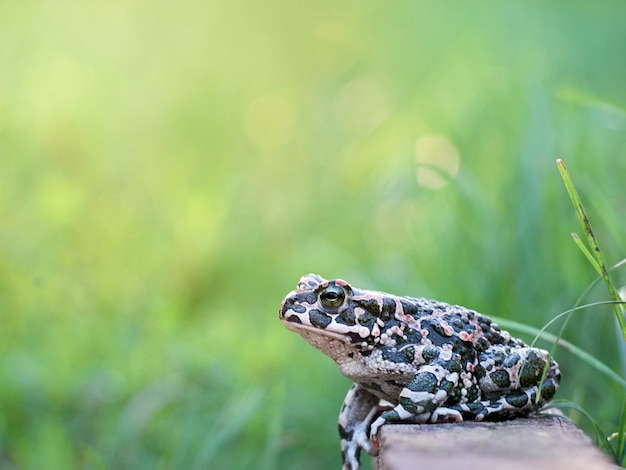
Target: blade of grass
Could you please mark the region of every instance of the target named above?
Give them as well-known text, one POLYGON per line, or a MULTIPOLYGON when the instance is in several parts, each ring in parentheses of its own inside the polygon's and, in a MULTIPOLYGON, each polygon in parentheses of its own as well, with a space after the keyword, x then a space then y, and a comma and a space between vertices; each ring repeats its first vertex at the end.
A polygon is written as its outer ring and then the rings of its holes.
MULTIPOLYGON (((609 296, 613 301, 622 300, 617 290, 613 285, 608 274, 607 266, 605 262, 598 242, 585 211, 581 200, 562 160, 558 159, 556 163, 560 174, 586 235, 588 244, 596 262, 592 264, 596 270, 602 277, 608 290, 609 296)), ((620 305, 616 304, 614 308, 617 320, 622 333, 622 337, 626 342, 626 320, 623 309, 620 305)), ((589 254, 587 250, 582 251, 589 260, 589 254)), ((582 247, 582 242, 578 243, 578 247, 582 247)))
POLYGON ((622 409, 620 424, 618 429, 617 436, 616 453, 621 465, 624 465, 626 462, 626 447, 625 449, 626 441, 626 399, 625 397, 622 409))
MULTIPOLYGON (((612 304, 617 303, 613 301, 607 301, 595 302, 590 304, 580 305, 583 300, 600 280, 602 280, 602 276, 598 276, 585 290, 577 299, 573 307, 567 311, 563 312, 552 319, 539 330, 539 334, 534 338, 530 345, 533 346, 544 331, 551 325, 561 318, 565 316, 565 320, 562 325, 556 338, 560 340, 571 317, 574 312, 590 307, 599 305, 612 304)), ((626 264, 626 259, 623 259, 608 269, 609 272, 621 267, 626 264)), ((554 356, 557 345, 557 341, 553 341, 553 344, 550 350, 550 356, 554 356)), ((544 380, 548 370, 548 365, 547 362, 542 374, 541 383, 544 380)), ((618 341, 621 350, 626 348, 626 342, 618 341)), ((626 302, 620 301, 619 303, 623 306, 626 302)), ((624 296, 620 291, 620 298, 624 298, 624 296)), ((539 393, 537 396, 537 402, 539 399, 539 393)), ((622 376, 626 377, 623 373, 622 376)))
POLYGON ((602 269, 594 257, 584 244, 580 238, 577 233, 572 233, 571 235, 574 241, 579 248, 583 253, 587 259, 597 272, 601 275, 602 269))
MULTIPOLYGON (((538 338, 546 339, 544 334, 546 329, 554 323, 563 317, 577 311, 592 307, 603 305, 608 305, 616 303, 607 299, 607 301, 600 301, 582 305, 578 305, 572 308, 557 315, 553 318, 540 329, 536 330, 539 332, 534 339, 530 344, 530 346, 534 346, 535 343, 538 338)), ((561 334, 552 337, 560 339, 561 338, 561 334)), ((619 303, 625 304, 626 301, 622 301, 619 303)), ((551 341, 554 343, 556 341, 551 341)))

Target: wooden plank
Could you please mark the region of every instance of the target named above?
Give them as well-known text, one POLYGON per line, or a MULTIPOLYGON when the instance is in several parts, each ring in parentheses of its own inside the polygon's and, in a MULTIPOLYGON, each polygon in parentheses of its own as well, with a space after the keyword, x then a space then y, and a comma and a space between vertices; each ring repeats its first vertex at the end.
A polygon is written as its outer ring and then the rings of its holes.
POLYGON ((473 422, 418 425, 404 424, 391 424, 381 427, 379 456, 374 463, 374 468, 381 470, 413 470, 418 469, 441 470, 483 470, 487 469, 528 470, 615 470, 610 461, 592 442, 588 437, 565 417, 544 417, 523 418, 501 422, 473 422))

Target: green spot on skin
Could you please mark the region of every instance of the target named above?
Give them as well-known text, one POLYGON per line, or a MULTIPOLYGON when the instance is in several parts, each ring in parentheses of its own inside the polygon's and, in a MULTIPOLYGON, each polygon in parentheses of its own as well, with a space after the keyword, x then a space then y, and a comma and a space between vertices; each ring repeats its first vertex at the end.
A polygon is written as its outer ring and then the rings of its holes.
POLYGON ((326 328, 332 321, 330 317, 324 313, 314 309, 309 312, 310 321, 312 325, 322 329, 326 328))
POLYGON ((510 378, 508 372, 504 370, 498 370, 488 375, 496 385, 502 388, 508 388, 510 385, 510 378))
POLYGON ((437 378, 433 373, 429 372, 420 373, 409 383, 408 388, 413 391, 420 392, 428 392, 434 394, 437 389, 438 382, 437 378))
POLYGON ((402 350, 402 352, 406 360, 406 362, 410 363, 413 362, 415 355, 415 350, 413 346, 411 346, 402 350))
POLYGON ((426 346, 422 351, 422 355, 427 364, 428 363, 432 362, 431 361, 439 356, 439 348, 438 348, 434 346, 426 346))
POLYGON ((461 372, 462 368, 462 365, 460 361, 456 360, 451 360, 448 365, 448 370, 450 370, 452 372, 461 372))
POLYGON ((477 352, 482 352, 487 350, 489 346, 489 344, 485 338, 482 337, 478 339, 478 340, 475 344, 475 348, 477 352))
POLYGON ((371 315, 378 317, 380 314, 380 308, 377 301, 374 299, 371 299, 367 300, 361 300, 355 303, 358 305, 371 315))
POLYGON ((440 335, 443 336, 449 336, 444 328, 441 324, 437 322, 433 322, 432 325, 433 329, 440 335))
POLYGON ((429 412, 431 413, 437 409, 438 405, 431 400, 425 400, 418 403, 418 405, 424 410, 421 412, 429 412))
POLYGON ((477 387, 474 385, 467 389, 467 393, 466 398, 468 402, 472 402, 479 398, 479 392, 477 387))
POLYGON ((376 320, 376 317, 367 312, 363 312, 358 319, 359 324, 368 328, 372 326, 376 320))
POLYGON ((475 366, 474 375, 475 376, 478 381, 486 376, 486 372, 484 368, 480 365, 475 366))
POLYGON ((462 387, 460 386, 455 386, 457 387, 452 387, 448 390, 446 390, 448 396, 445 402, 445 406, 450 406, 458 403, 461 399, 461 393, 462 387))
POLYGON ((409 412, 415 414, 422 412, 417 403, 415 403, 409 399, 404 397, 400 397, 398 401, 399 404, 409 412))
POLYGON ((482 414, 485 409, 485 407, 480 403, 469 403, 467 406, 470 412, 477 416, 477 415, 482 414))
POLYGON ((408 362, 412 362, 413 358, 413 348, 411 347, 399 351, 396 349, 383 349, 382 354, 383 359, 390 361, 395 363, 404 364, 408 362))
POLYGON ((528 397, 526 393, 522 392, 518 392, 505 396, 505 400, 511 405, 517 408, 521 408, 526 405, 528 401, 528 397))
MULTIPOLYGON (((381 418, 388 422, 397 422, 401 420, 398 414, 395 410, 396 409, 392 409, 381 414, 381 418)), ((411 410, 406 410, 409 411, 411 410)))
POLYGON ((520 369, 520 383, 523 388, 527 388, 538 384, 543 370, 545 366, 545 361, 540 358, 534 353, 530 353, 520 369))
POLYGON ((556 391, 556 385, 554 381, 550 379, 549 379, 547 380, 546 380, 541 388, 541 392, 542 398, 546 400, 547 401, 549 400, 555 395, 556 391))
POLYGON ((383 321, 387 321, 392 318, 395 312, 396 308, 396 304, 394 300, 390 298, 386 297, 383 300, 383 305, 380 317, 383 321))
POLYGON ((353 325, 356 323, 356 318, 354 312, 352 308, 348 308, 344 310, 343 310, 340 315, 341 318, 346 324, 353 325))
POLYGON ((508 356, 507 357, 503 363, 503 366, 507 368, 511 368, 519 362, 521 358, 519 354, 515 353, 508 356))
POLYGON ((449 395, 450 395, 454 387, 454 383, 447 380, 443 380, 439 386, 439 390, 444 390, 448 396, 449 395))

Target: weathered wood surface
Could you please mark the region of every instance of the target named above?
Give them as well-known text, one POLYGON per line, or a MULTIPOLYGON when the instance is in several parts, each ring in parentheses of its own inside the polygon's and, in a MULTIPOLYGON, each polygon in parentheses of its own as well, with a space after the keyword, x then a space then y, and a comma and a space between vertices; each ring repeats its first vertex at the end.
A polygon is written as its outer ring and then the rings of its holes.
POLYGON ((380 440, 381 444, 379 457, 374 461, 374 468, 381 470, 414 470, 418 469, 439 470, 571 470, 615 470, 609 459, 594 445, 588 437, 565 417, 543 417, 525 418, 502 422, 474 422, 419 425, 398 424, 386 425, 381 428, 380 440))

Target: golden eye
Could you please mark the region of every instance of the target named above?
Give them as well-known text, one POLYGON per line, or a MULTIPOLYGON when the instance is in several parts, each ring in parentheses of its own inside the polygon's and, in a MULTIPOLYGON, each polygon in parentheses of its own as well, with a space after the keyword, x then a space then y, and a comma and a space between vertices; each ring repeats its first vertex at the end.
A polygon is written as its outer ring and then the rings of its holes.
POLYGON ((340 307, 343 303, 346 297, 346 293, 345 289, 339 286, 331 284, 319 293, 319 298, 320 302, 323 307, 327 308, 332 309, 340 307))

